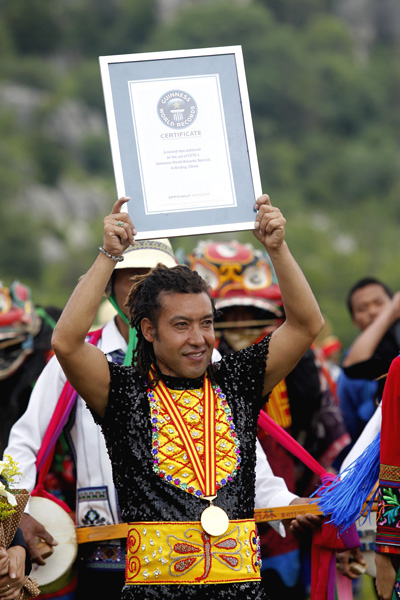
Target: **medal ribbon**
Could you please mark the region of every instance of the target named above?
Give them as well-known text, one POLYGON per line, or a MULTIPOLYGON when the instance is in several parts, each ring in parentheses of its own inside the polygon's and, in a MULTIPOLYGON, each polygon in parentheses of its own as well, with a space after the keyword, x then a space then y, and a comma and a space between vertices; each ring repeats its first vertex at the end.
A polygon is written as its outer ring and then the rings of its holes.
MULTIPOLYGON (((161 379, 157 385, 158 394, 165 408, 183 443, 200 486, 203 496, 215 496, 216 490, 216 448, 215 419, 215 398, 211 383, 205 373, 203 386, 204 394, 204 452, 203 456, 204 462, 204 466, 202 463, 194 441, 191 436, 187 426, 167 387, 161 379)), ((151 369, 149 375, 153 381, 154 377, 151 369)))

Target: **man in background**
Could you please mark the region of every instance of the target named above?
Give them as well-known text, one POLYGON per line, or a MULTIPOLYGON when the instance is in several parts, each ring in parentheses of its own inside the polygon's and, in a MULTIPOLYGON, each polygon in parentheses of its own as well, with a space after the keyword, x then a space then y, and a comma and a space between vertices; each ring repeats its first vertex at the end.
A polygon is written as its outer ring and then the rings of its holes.
POLYGON ((374 413, 382 397, 385 376, 393 359, 399 353, 400 345, 400 291, 393 295, 389 287, 379 280, 371 277, 366 277, 355 283, 350 290, 347 299, 347 305, 354 325, 361 331, 345 354, 342 364, 342 370, 337 381, 337 392, 344 420, 351 438, 351 443, 340 456, 341 462, 359 437, 365 426, 374 413))

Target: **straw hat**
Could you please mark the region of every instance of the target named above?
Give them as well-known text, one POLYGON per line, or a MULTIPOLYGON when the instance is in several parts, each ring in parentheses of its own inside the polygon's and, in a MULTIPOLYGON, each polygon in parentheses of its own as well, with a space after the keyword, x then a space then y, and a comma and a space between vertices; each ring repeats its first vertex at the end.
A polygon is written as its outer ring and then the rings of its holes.
MULTIPOLYGON (((116 263, 114 270, 119 269, 150 269, 155 267, 160 263, 170 268, 176 266, 178 262, 174 255, 172 247, 168 239, 164 238, 157 240, 148 240, 136 241, 134 246, 130 246, 123 252, 124 260, 116 263)), ((112 292, 112 283, 113 277, 111 277, 107 285, 105 292, 105 296, 109 298, 112 292)))
POLYGON ((168 267, 175 267, 178 263, 174 255, 172 246, 167 238, 156 240, 144 240, 135 242, 135 246, 129 246, 123 253, 124 261, 116 263, 115 269, 134 268, 152 268, 161 263, 168 267))

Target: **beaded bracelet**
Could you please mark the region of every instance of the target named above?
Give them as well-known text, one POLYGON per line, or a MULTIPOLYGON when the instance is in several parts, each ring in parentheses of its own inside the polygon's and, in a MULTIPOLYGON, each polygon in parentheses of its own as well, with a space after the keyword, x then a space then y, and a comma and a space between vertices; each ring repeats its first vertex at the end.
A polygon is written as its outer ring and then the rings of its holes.
POLYGON ((124 256, 115 256, 106 251, 102 246, 99 246, 98 249, 102 254, 116 262, 121 262, 124 260, 124 256))

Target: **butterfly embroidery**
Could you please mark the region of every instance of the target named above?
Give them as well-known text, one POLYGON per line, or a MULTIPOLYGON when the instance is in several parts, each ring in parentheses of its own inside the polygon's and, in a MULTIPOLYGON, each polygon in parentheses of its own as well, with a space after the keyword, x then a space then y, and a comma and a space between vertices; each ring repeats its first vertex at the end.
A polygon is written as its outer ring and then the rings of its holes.
POLYGON ((239 539, 240 533, 239 527, 237 525, 233 530, 219 537, 212 543, 210 536, 203 531, 194 528, 186 531, 184 535, 185 539, 181 539, 173 535, 167 536, 167 542, 171 550, 169 556, 171 562, 169 568, 171 575, 176 577, 187 573, 203 560, 204 562, 204 570, 202 575, 196 578, 197 581, 206 579, 210 572, 213 558, 234 570, 241 571, 243 564, 243 559, 241 552, 243 545, 239 539), (201 542, 195 542, 190 539, 194 534, 198 540, 198 534, 200 534, 201 542))

